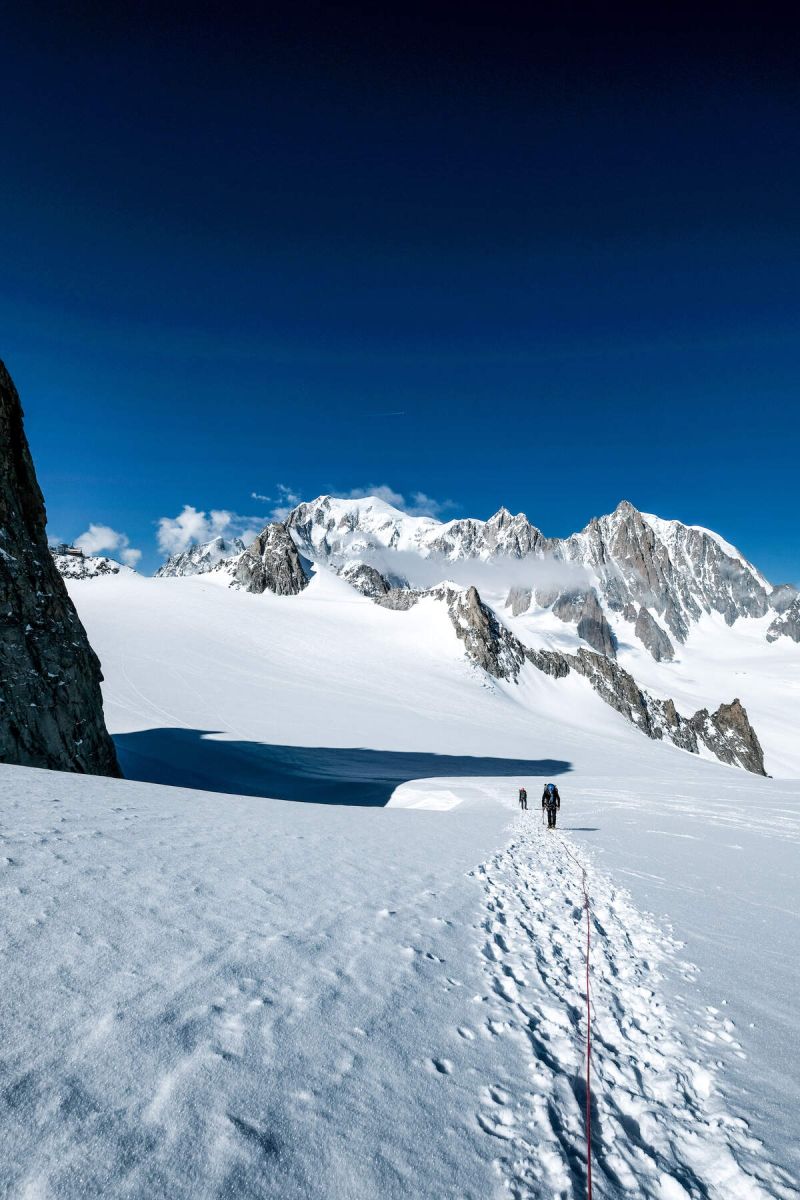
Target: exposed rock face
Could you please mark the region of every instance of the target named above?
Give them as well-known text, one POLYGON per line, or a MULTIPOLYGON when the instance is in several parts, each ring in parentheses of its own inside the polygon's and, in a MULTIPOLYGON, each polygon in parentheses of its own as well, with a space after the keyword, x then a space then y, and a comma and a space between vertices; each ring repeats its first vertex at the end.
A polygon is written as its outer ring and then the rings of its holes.
POLYGON ((555 548, 554 557, 593 568, 598 575, 603 596, 611 609, 623 612, 627 603, 657 611, 678 641, 685 641, 690 625, 705 612, 720 612, 730 625, 740 616, 762 616, 767 612, 769 587, 756 570, 720 539, 706 530, 642 514, 625 500, 608 516, 593 520, 581 533, 573 535, 555 548))
POLYGON ((583 675, 602 699, 649 737, 658 740, 665 738, 681 748, 694 753, 698 751, 697 740, 682 717, 678 713, 672 700, 661 700, 652 696, 638 685, 633 677, 616 663, 611 662, 604 656, 581 649, 574 658, 569 656, 570 663, 577 673, 583 675))
POLYGON ((155 573, 158 578, 177 577, 208 573, 242 554, 246 548, 240 538, 224 538, 220 536, 208 542, 191 546, 188 550, 170 557, 155 573))
POLYGON ((800 642, 800 597, 796 596, 793 602, 787 607, 779 611, 779 615, 769 625, 766 636, 768 642, 773 642, 782 636, 790 637, 794 642, 800 642))
POLYGON ((506 602, 506 606, 511 608, 513 616, 517 616, 527 611, 530 607, 532 600, 532 591, 530 588, 516 587, 510 589, 506 602))
POLYGON ((501 623, 490 608, 483 603, 476 589, 472 586, 464 590, 450 588, 445 585, 431 590, 429 594, 445 600, 457 635, 464 643, 467 656, 470 660, 495 678, 516 680, 525 657, 523 648, 516 638, 501 623))
POLYGON ((78 557, 54 554, 53 560, 58 571, 62 578, 73 580, 81 580, 92 579, 102 576, 124 574, 132 575, 136 573, 133 569, 105 556, 92 556, 78 557))
POLYGON ((534 591, 534 595, 536 603, 540 608, 549 608, 559 599, 560 591, 558 587, 550 585, 538 585, 534 591))
POLYGON ((383 607, 401 611, 408 610, 424 598, 431 598, 444 602, 458 638, 464 642, 465 652, 469 660, 495 678, 516 680, 525 659, 525 649, 515 636, 502 624, 489 606, 485 605, 474 586, 463 589, 450 584, 442 584, 424 591, 394 587, 375 601, 383 607))
POLYGON ((356 560, 346 564, 340 572, 341 576, 364 596, 373 599, 387 595, 391 589, 389 582, 374 568, 362 562, 356 560))
POLYGON ((782 584, 776 586, 770 595, 769 599, 770 607, 776 612, 781 614, 787 611, 800 597, 800 593, 797 588, 790 584, 782 584))
POLYGON ((250 592, 260 594, 268 590, 278 595, 296 595, 307 586, 309 579, 294 542, 283 524, 273 523, 267 526, 236 562, 233 572, 233 583, 250 592))
POLYGON ((696 754, 701 742, 721 762, 738 766, 757 774, 766 775, 762 750, 745 710, 738 700, 722 706, 711 716, 705 708, 687 719, 679 714, 673 701, 656 698, 640 687, 629 673, 603 655, 580 649, 575 656, 555 651, 525 650, 525 656, 536 668, 556 678, 563 678, 572 670, 586 678, 602 699, 650 738, 668 740, 680 748, 696 754))
POLYGON ((552 612, 563 621, 577 623, 577 635, 599 652, 612 658, 616 658, 616 645, 613 633, 600 605, 595 590, 591 588, 587 590, 577 590, 561 593, 553 605, 552 612))
POLYGON ((4 365, 0 362, 0 762, 112 776, 120 775, 114 746, 104 724, 100 684, 102 678, 99 661, 92 650, 48 548, 45 532, 45 511, 23 427, 23 418, 18 396, 4 365))
POLYGON ((656 661, 672 661, 674 657, 674 648, 667 634, 657 623, 647 609, 641 607, 635 625, 635 634, 656 661))
POLYGON ((383 607, 397 611, 406 611, 415 606, 422 597, 429 594, 423 591, 408 588, 392 587, 384 595, 374 597, 376 603, 383 607))
POLYGON ((756 734, 750 723, 746 710, 738 698, 729 704, 723 704, 710 716, 706 708, 698 711, 691 719, 690 723, 697 735, 720 761, 742 767, 754 773, 765 775, 763 752, 756 734))

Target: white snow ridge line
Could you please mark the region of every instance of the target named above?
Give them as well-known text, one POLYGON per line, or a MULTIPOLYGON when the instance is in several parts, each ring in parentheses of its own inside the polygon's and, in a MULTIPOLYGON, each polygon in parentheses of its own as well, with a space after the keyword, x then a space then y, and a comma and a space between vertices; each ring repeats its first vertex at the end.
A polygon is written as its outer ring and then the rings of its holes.
MULTIPOLYGON (((718 1061, 704 1063, 695 1058, 677 1028, 705 1023, 700 1036, 742 1054, 723 1013, 672 1013, 658 991, 660 967, 670 965, 691 982, 696 969, 676 959, 677 944, 634 907, 629 897, 570 844, 588 875, 592 929, 592 1104, 593 1190, 596 1197, 651 1197, 655 1200, 788 1200, 799 1195, 784 1172, 763 1160, 761 1143, 750 1135, 745 1121, 730 1115, 717 1085, 718 1061)), ((498 1141, 497 1164, 506 1192, 516 1199, 573 1200, 586 1194, 585 1079, 585 918, 580 870, 570 862, 560 838, 537 827, 533 815, 518 818, 510 845, 474 872, 485 890, 485 940, 482 951, 492 990, 482 1000, 488 1010, 484 1029, 490 1036, 514 1040, 520 1063, 527 1063, 514 1099, 511 1088, 488 1084, 476 1119, 484 1131, 498 1141)))

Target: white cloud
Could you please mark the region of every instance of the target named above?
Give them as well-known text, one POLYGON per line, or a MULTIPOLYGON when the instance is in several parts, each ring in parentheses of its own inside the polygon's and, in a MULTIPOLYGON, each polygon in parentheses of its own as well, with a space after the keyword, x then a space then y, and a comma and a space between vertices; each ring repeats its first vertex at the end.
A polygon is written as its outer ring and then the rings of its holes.
POLYGON ((427 588, 448 581, 463 586, 472 585, 490 591, 506 591, 513 586, 564 590, 585 588, 591 584, 590 572, 580 564, 530 556, 522 559, 500 558, 489 561, 477 559, 452 560, 437 554, 424 556, 414 551, 389 550, 378 547, 359 551, 358 557, 386 576, 404 578, 412 587, 427 588))
POLYGON ((277 483, 275 489, 278 494, 279 502, 274 506, 270 514, 270 519, 274 521, 284 522, 292 510, 301 500, 301 496, 291 487, 284 484, 277 483))
POLYGON ((269 496, 261 494, 255 491, 251 491, 251 499, 267 503, 271 502, 272 498, 269 496))
POLYGON ((91 523, 86 531, 75 539, 74 545, 88 555, 96 555, 104 551, 115 555, 128 566, 135 567, 141 558, 142 554, 141 550, 132 548, 127 535, 119 532, 106 525, 91 523))
POLYGON ((255 516, 245 516, 226 510, 197 510, 193 505, 185 505, 176 517, 161 517, 158 521, 157 541, 160 551, 168 556, 184 552, 192 545, 210 541, 217 537, 231 538, 238 537, 247 545, 252 542, 267 522, 267 518, 255 516))
POLYGON ((458 506, 455 501, 449 499, 438 501, 421 491, 414 492, 409 499, 386 484, 352 489, 345 498, 352 499, 361 499, 373 496, 412 516, 426 516, 437 517, 449 510, 458 506))

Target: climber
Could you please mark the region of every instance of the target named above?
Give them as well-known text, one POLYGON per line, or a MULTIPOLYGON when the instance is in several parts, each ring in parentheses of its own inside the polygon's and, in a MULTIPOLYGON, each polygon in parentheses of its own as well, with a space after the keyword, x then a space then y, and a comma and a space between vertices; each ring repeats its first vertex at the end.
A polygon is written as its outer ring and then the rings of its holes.
POLYGON ((557 812, 560 808, 560 797, 557 786, 549 782, 544 789, 542 797, 542 808, 547 810, 547 820, 548 828, 556 828, 556 816, 557 812))
POLYGON ((519 790, 519 802, 521 810, 527 811, 527 790, 522 786, 519 790))

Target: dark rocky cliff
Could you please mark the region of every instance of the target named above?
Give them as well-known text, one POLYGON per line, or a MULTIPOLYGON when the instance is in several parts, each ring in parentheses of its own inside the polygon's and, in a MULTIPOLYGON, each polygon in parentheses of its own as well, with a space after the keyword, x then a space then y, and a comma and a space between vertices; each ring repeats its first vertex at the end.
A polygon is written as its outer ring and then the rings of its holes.
POLYGON ((24 431, 23 416, 17 392, 4 365, 0 361, 0 762, 95 774, 120 775, 116 754, 103 720, 100 664, 91 647, 47 546, 45 510, 24 431))

